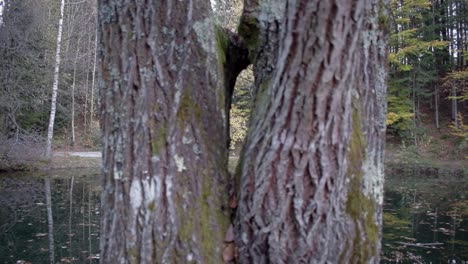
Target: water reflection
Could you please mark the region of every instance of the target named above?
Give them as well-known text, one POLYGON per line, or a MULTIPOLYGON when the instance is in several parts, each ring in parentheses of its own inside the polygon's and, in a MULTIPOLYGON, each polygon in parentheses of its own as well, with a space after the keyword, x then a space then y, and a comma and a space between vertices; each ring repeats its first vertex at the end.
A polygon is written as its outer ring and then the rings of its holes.
POLYGON ((462 181, 446 181, 435 179, 415 179, 408 176, 395 177, 389 176, 386 185, 384 209, 383 250, 383 263, 463 263, 468 260, 468 182, 462 181))
MULTIPOLYGON (((99 223, 100 193, 99 172, 95 170, 88 171, 78 170, 58 171, 44 175, 27 174, 23 175, 0 175, 0 263, 15 263, 20 260, 35 263, 99 263, 99 223)), ((458 263, 468 260, 468 182, 454 181, 443 181, 435 179, 416 179, 406 176, 391 176, 387 178, 384 209, 383 258, 382 263, 447 263, 454 260, 458 263)))
POLYGON ((65 263, 71 262, 80 263, 99 263, 99 221, 100 195, 99 172, 95 170, 83 171, 76 171, 56 171, 47 175, 33 175, 29 174, 19 175, 6 175, 0 176, 0 263, 15 263, 20 260, 33 263, 54 263, 58 262, 65 263))

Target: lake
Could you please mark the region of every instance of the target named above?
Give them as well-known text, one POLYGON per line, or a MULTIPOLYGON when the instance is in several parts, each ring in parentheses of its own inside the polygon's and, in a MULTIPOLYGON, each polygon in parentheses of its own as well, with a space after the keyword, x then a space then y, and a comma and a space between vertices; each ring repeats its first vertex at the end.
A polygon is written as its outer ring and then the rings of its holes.
POLYGON ((468 180, 463 177, 450 177, 450 175, 443 175, 444 179, 450 178, 450 180, 444 180, 436 174, 415 176, 401 174, 387 176, 385 190, 384 207, 383 246, 383 258, 382 263, 436 263, 468 263, 468 180))
POLYGON ((99 231, 100 189, 99 170, 89 170, 55 171, 51 173, 39 175, 24 174, 0 175, 0 263, 15 263, 20 260, 36 263, 51 263, 51 255, 56 263, 99 263, 99 231), (49 230, 48 220, 51 215, 53 224, 49 230), (54 242, 53 255, 51 249, 50 240, 54 242))
MULTIPOLYGON (((51 258, 57 263, 99 263, 99 226, 100 188, 99 171, 95 169, 81 170, 72 170, 54 171, 47 173, 28 173, 0 175, 0 263, 15 263, 20 260, 35 263, 51 263, 51 258), (51 217, 54 225, 48 225, 51 217)), ((384 208, 383 246, 382 263, 446 263, 453 260, 458 264, 468 260, 468 181, 458 179, 442 180, 435 176, 427 177, 404 175, 388 175, 386 182, 384 208)))

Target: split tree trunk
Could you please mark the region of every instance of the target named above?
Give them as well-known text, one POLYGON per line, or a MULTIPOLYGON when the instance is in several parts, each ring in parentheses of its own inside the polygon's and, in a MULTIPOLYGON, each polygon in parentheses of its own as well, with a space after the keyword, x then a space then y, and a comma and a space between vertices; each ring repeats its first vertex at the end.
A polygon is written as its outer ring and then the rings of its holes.
POLYGON ((195 0, 184 2, 174 0, 164 1, 122 1, 104 0, 99 2, 100 76, 104 85, 100 87, 101 103, 100 113, 104 144, 103 149, 101 239, 101 263, 222 263, 223 237, 229 223, 227 204, 227 160, 225 118, 225 97, 220 64, 224 55, 219 43, 215 42, 215 28, 212 20, 209 1, 195 0))
POLYGON ((246 0, 239 30, 246 42, 254 60, 256 106, 253 112, 248 136, 236 177, 240 180, 237 236, 239 251, 239 263, 379 263, 383 193, 383 156, 386 108, 386 38, 384 33, 387 2, 374 0, 338 1, 246 0))
POLYGON ((61 0, 60 14, 58 30, 57 37, 56 57, 55 61, 54 76, 53 84, 52 88, 51 107, 48 129, 46 148, 46 156, 51 156, 52 152, 52 147, 53 135, 54 125, 56 110, 56 104, 59 78, 60 60, 61 45, 62 37, 63 19, 65 0, 61 0))
MULTIPOLYGON (((255 81, 255 104, 245 149, 238 172, 238 202, 236 239, 239 249, 238 263, 379 263, 383 193, 383 158, 386 106, 385 33, 381 32, 386 26, 386 1, 370 0, 340 1, 246 0, 239 30, 248 49, 250 61, 254 61, 255 81)), ((101 121, 103 136, 103 181, 101 231, 101 262, 106 263, 221 263, 222 238, 228 224, 226 209, 227 177, 227 157, 225 124, 229 85, 224 88, 221 79, 232 80, 221 68, 231 59, 226 53, 230 44, 221 30, 215 29, 209 10, 209 1, 193 0, 188 3, 170 0, 163 3, 155 0, 144 2, 102 0, 99 6, 101 95, 101 121)))

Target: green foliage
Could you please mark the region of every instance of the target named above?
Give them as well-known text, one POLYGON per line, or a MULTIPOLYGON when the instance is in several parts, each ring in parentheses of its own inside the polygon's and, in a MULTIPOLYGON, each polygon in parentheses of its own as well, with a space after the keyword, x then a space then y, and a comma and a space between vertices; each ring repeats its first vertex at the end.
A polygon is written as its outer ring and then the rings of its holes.
POLYGON ((450 125, 449 126, 451 130, 451 134, 459 139, 459 141, 457 145, 457 148, 464 154, 463 158, 468 160, 468 155, 466 151, 464 150, 468 150, 468 124, 465 124, 463 117, 463 116, 459 111, 458 116, 458 128, 454 122, 450 125))
POLYGON ((230 115, 230 122, 231 130, 230 128, 231 138, 231 151, 238 151, 242 144, 247 133, 249 117, 251 112, 252 98, 251 93, 251 89, 253 82, 253 74, 252 67, 250 67, 245 70, 241 72, 237 79, 232 100, 232 103, 230 115))
POLYGON ((391 8, 394 25, 394 29, 389 38, 390 49, 389 60, 390 66, 388 92, 388 110, 387 121, 388 131, 406 139, 413 138, 417 143, 417 137, 424 134, 420 127, 421 115, 418 102, 430 100, 433 93, 433 87, 436 83, 438 78, 438 69, 435 63, 437 52, 447 48, 449 42, 440 40, 440 36, 435 33, 437 31, 433 22, 434 15, 432 2, 428 0, 417 0, 407 1, 393 0, 391 8))
POLYGON ((417 164, 419 163, 421 159, 418 149, 415 145, 409 145, 408 147, 406 141, 402 141, 400 148, 398 152, 398 155, 401 161, 401 163, 406 164, 417 164))
MULTIPOLYGON (((459 101, 463 101, 468 100, 468 89, 467 85, 468 77, 468 70, 461 70, 457 71, 453 71, 447 74, 447 76, 442 79, 443 83, 443 87, 447 89, 450 89, 454 87, 459 91, 460 91, 460 95, 456 96, 455 100, 456 99, 459 101)), ((455 97, 451 96, 447 99, 452 99, 455 97)))
POLYGON ((412 111, 412 102, 409 98, 409 94, 410 90, 402 88, 398 83, 394 81, 390 81, 388 87, 388 111, 387 118, 386 122, 389 130, 397 134, 404 131, 409 130, 411 122, 414 115, 412 111))
POLYGON ((230 127, 231 127, 230 131, 231 135, 231 147, 230 145, 231 150, 235 150, 236 146, 237 146, 242 143, 247 133, 247 124, 249 112, 241 109, 236 105, 233 105, 231 109, 230 127))

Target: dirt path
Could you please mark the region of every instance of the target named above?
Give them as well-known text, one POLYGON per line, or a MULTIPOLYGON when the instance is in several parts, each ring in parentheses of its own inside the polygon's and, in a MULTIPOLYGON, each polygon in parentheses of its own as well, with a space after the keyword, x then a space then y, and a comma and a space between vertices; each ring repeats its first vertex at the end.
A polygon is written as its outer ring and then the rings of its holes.
POLYGON ((64 157, 71 156, 87 158, 101 158, 101 152, 54 152, 54 157, 64 157))

